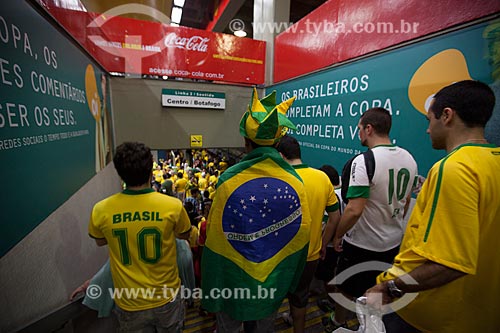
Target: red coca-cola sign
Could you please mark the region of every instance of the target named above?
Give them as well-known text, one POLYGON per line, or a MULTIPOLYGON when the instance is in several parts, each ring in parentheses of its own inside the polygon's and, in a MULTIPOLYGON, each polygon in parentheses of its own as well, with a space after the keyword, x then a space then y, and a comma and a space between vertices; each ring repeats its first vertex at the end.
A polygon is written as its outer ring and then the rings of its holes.
POLYGON ((164 41, 166 47, 174 47, 188 50, 193 51, 203 52, 207 52, 209 42, 211 38, 206 38, 199 36, 193 36, 189 38, 185 37, 179 37, 174 31, 165 37, 165 43, 164 41))
POLYGON ((255 85, 264 83, 265 67, 265 42, 231 35, 183 27, 177 27, 155 22, 64 9, 52 6, 46 5, 47 10, 84 46, 107 71, 123 73, 182 77, 212 81, 222 81, 255 85))

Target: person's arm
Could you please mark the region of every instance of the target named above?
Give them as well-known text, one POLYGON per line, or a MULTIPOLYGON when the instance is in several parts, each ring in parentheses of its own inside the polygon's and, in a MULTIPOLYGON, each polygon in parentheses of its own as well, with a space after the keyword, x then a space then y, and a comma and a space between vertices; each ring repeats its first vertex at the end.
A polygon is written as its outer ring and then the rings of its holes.
POLYGON ((410 192, 407 197, 406 200, 405 207, 404 205, 403 219, 405 218, 408 212, 409 206, 410 206, 411 198, 411 193, 413 192, 410 192))
POLYGON ((404 219, 408 213, 409 207, 411 202, 412 194, 413 193, 418 194, 421 188, 422 184, 425 179, 424 177, 420 176, 417 174, 414 179, 411 190, 408 195, 406 199, 406 202, 404 207, 403 218, 404 219))
POLYGON ((184 207, 181 204, 180 210, 179 219, 176 224, 174 231, 175 231, 175 237, 179 239, 189 240, 190 234, 192 230, 192 226, 188 215, 184 207))
MULTIPOLYGON (((468 274, 466 273, 456 270, 432 261, 428 261, 419 266, 409 273, 393 280, 397 288, 401 290, 404 293, 413 293, 423 291, 440 287, 468 274), (410 281, 409 276, 418 282, 414 284, 405 283, 405 281, 410 281)), ((388 290, 388 281, 385 281, 367 290, 366 293, 367 298, 367 303, 376 306, 376 303, 380 294, 382 295, 382 304, 386 304, 391 302, 392 298, 388 290)))
POLYGON ((70 301, 72 301, 77 295, 81 293, 85 293, 89 285, 91 280, 90 279, 86 281, 83 284, 78 287, 71 293, 70 297, 70 301))
POLYGON ((328 212, 328 218, 322 238, 322 246, 320 254, 322 260, 323 258, 324 260, 326 253, 326 249, 328 244, 331 240, 338 226, 340 219, 340 210, 337 210, 332 212, 328 212))
POLYGON ((350 230, 356 223, 361 215, 365 207, 368 198, 357 197, 359 198, 351 198, 348 203, 340 219, 340 221, 335 233, 334 242, 335 250, 339 252, 342 251, 341 246, 341 241, 346 232, 350 230))
POLYGON ((95 238, 95 243, 96 241, 97 246, 102 246, 107 245, 107 241, 106 238, 95 238))
POLYGON ((176 234, 176 238, 180 239, 187 240, 189 239, 192 228, 190 228, 187 232, 181 233, 177 235, 176 234))
POLYGON ((409 273, 410 276, 416 280, 419 284, 406 284, 402 278, 396 278, 395 281, 396 286, 404 292, 417 292, 431 289, 439 287, 449 283, 463 276, 467 275, 466 273, 456 270, 435 262, 429 260, 409 273))

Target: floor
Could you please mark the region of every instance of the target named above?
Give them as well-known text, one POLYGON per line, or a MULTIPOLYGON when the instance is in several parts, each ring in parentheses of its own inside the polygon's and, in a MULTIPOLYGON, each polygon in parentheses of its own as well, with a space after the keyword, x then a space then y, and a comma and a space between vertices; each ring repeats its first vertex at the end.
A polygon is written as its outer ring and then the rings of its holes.
MULTIPOLYGON (((192 309, 189 309, 186 315, 184 333, 206 333, 215 331, 215 318, 208 316, 200 316, 196 306, 192 309)), ((307 306, 306 325, 305 333, 319 333, 324 331, 321 321, 323 317, 327 317, 328 315, 316 306, 317 297, 311 297, 307 306)), ((280 315, 275 322, 275 332, 293 332, 293 328, 285 323, 280 315)), ((288 300, 286 298, 279 310, 279 314, 285 312, 289 312, 288 300)))

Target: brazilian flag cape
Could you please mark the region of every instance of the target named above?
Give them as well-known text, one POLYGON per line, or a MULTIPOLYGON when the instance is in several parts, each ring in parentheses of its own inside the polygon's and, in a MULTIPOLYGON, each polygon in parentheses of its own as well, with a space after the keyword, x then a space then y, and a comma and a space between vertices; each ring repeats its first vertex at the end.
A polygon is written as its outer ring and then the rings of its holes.
POLYGON ((246 156, 241 162, 228 169, 220 176, 207 223, 207 236, 202 259, 202 306, 210 312, 223 312, 229 314, 233 319, 245 321, 264 319, 278 309, 288 292, 294 292, 303 270, 308 252, 310 216, 302 180, 291 166, 281 158, 276 149, 269 147, 259 147, 246 156))

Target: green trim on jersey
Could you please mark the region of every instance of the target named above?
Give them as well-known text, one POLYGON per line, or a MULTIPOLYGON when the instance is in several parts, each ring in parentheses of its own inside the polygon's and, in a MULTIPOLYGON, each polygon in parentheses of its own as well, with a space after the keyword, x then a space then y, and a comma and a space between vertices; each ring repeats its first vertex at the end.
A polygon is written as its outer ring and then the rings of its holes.
POLYGON ((497 145, 490 143, 483 144, 479 143, 465 143, 458 146, 454 149, 452 150, 448 156, 462 147, 467 146, 482 147, 493 148, 497 148, 497 145))
POLYGON ((194 227, 192 225, 188 227, 190 228, 185 231, 183 232, 180 232, 180 235, 187 233, 192 231, 192 227, 194 227))
POLYGON ((150 193, 155 192, 155 190, 151 188, 145 188, 147 189, 136 190, 126 189, 122 191, 123 194, 132 195, 137 195, 150 193))
POLYGON ((378 147, 385 147, 396 148, 397 146, 393 144, 379 144, 381 145, 377 145, 371 148, 372 149, 378 147))
POLYGON ((334 205, 328 206, 324 209, 328 212, 334 212, 338 210, 339 208, 339 203, 338 202, 336 203, 334 205))
POLYGON ((458 146, 454 149, 444 158, 442 160, 439 167, 438 178, 435 191, 432 207, 426 231, 424 237, 424 242, 427 242, 428 237, 431 229, 435 213, 437 207, 443 174, 444 164, 448 158, 452 155, 458 150, 463 147, 468 146, 481 147, 494 148, 498 147, 494 144, 487 144, 469 143, 465 143, 458 146))
POLYGON ((424 237, 424 242, 426 242, 428 238, 433 221, 435 213, 437 206, 443 175, 444 164, 449 157, 455 150, 454 151, 444 158, 441 162, 438 173, 438 178, 434 195, 431 212, 424 237))
POLYGON ((296 165, 292 165, 292 167, 295 169, 301 169, 310 167, 306 164, 300 164, 296 165))
POLYGON ((355 198, 369 198, 370 190, 370 186, 349 186, 346 196, 348 199, 355 198))

